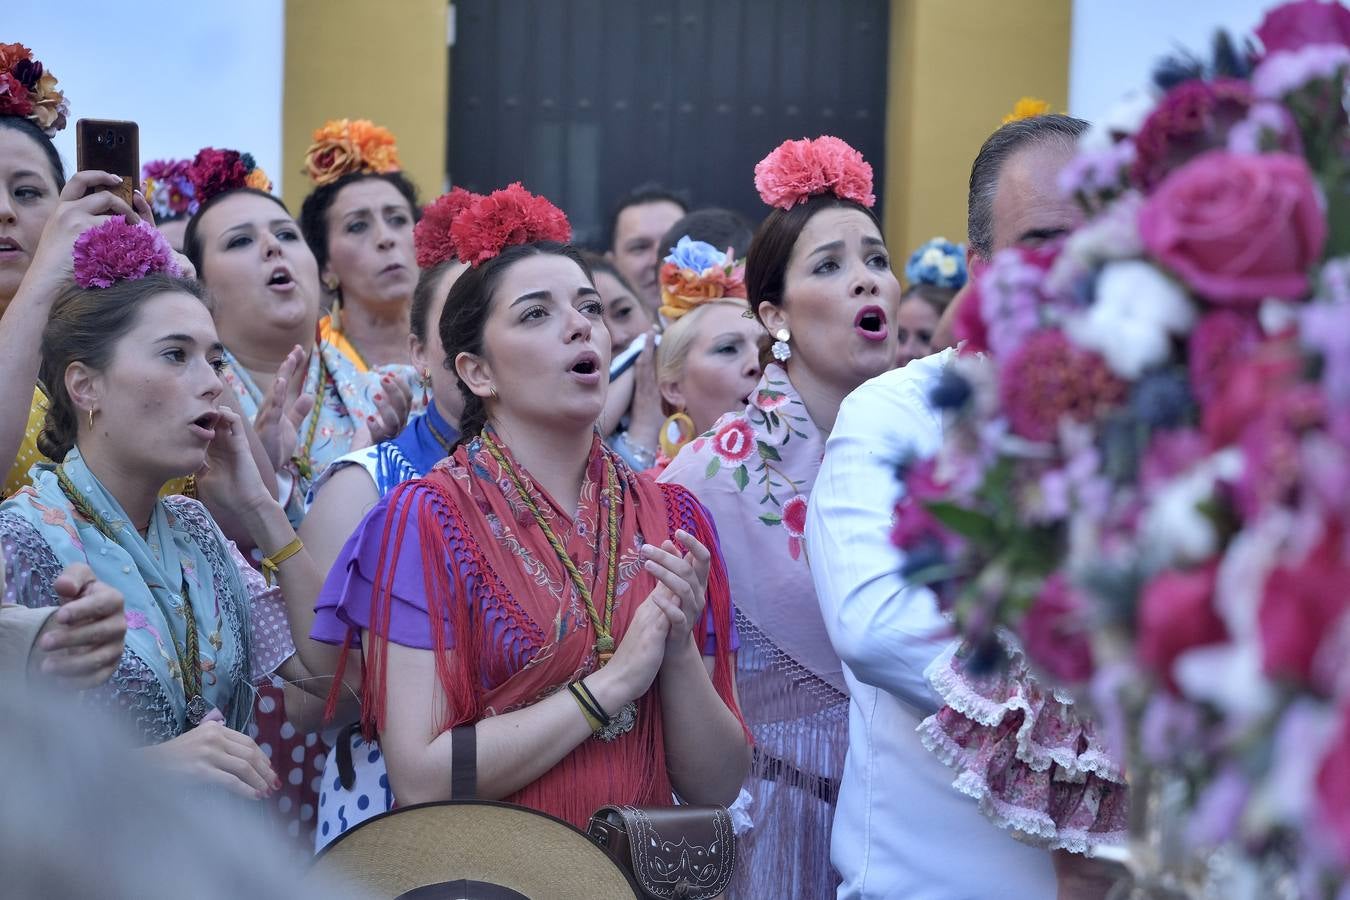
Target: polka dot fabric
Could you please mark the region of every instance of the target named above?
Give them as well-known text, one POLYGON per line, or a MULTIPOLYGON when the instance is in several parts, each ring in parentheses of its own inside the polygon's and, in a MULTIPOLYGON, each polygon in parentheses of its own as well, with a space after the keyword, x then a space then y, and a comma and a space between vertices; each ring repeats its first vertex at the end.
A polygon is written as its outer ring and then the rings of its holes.
POLYGON ((269 760, 283 786, 267 801, 288 837, 297 849, 308 853, 314 845, 315 820, 321 777, 328 748, 318 734, 300 734, 284 716, 284 696, 281 688, 267 685, 259 688, 255 709, 254 723, 248 731, 269 760))
POLYGON ((384 760, 377 744, 365 742, 359 732, 352 732, 349 736, 355 778, 351 791, 343 789, 339 776, 335 752, 329 754, 323 773, 319 804, 319 825, 315 838, 315 852, 319 852, 329 843, 354 826, 393 808, 393 797, 384 760))
POLYGON ((5 478, 2 497, 8 497, 28 483, 28 472, 34 464, 45 461, 45 457, 38 451, 36 441, 42 427, 46 412, 46 398, 40 390, 35 387, 26 429, 14 463, 5 478))

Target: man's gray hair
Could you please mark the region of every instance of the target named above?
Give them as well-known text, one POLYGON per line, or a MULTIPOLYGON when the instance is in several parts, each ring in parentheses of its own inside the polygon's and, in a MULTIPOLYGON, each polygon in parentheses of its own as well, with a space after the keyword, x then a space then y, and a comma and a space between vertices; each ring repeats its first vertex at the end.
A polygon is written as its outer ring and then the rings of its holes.
POLYGON ((1050 141, 1075 142, 1089 127, 1086 121, 1063 114, 1045 114, 1007 123, 994 132, 983 144, 972 166, 969 187, 968 210, 968 243, 975 255, 983 259, 991 257, 993 236, 992 209, 999 179, 1004 163, 1017 151, 1025 146, 1050 141))

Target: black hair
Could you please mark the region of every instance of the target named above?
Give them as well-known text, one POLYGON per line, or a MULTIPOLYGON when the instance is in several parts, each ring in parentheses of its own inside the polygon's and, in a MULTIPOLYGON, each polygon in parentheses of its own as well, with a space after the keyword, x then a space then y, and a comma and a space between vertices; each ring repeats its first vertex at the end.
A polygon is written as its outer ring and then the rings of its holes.
MULTIPOLYGON (((439 322, 439 334, 445 355, 445 367, 455 373, 455 360, 460 353, 483 354, 483 335, 491 309, 493 292, 502 276, 511 265, 524 258, 541 255, 558 255, 573 260, 591 280, 592 274, 580 252, 573 245, 545 241, 509 247, 492 259, 468 269, 458 278, 450 291, 439 322)), ((466 403, 460 421, 460 444, 476 438, 487 422, 487 411, 483 400, 471 392, 461 378, 457 383, 466 403)))
POLYGON ((687 212, 689 207, 688 199, 681 193, 669 190, 654 183, 646 183, 621 196, 612 208, 608 222, 606 246, 612 249, 616 235, 617 225, 620 215, 629 208, 651 203, 668 202, 679 206, 682 212, 687 212))
POLYGON ((0 115, 0 128, 6 128, 26 135, 39 145, 47 159, 58 193, 65 188, 66 181, 65 171, 59 153, 50 137, 30 119, 15 115, 0 115))
POLYGON ((458 264, 458 260, 452 257, 421 271, 413 293, 410 308, 410 330, 414 337, 425 345, 429 328, 428 314, 437 297, 436 288, 442 276, 450 269, 458 264))
POLYGON ((200 222, 205 213, 224 198, 240 194, 249 194, 264 197, 275 203, 289 216, 289 209, 281 199, 271 193, 250 187, 243 187, 222 192, 212 197, 205 203, 201 205, 188 221, 184 237, 183 252, 193 264, 200 278, 204 278, 204 250, 199 233, 200 222))
POLYGON ((120 281, 107 288, 83 288, 72 282, 54 303, 41 339, 40 381, 45 387, 49 400, 42 429, 37 439, 38 449, 49 459, 60 462, 74 445, 78 430, 78 413, 65 387, 65 373, 71 363, 81 362, 96 370, 107 369, 117 342, 138 323, 141 306, 153 296, 174 292, 189 293, 210 308, 204 289, 196 280, 154 274, 138 279, 120 281))
POLYGON ((736 259, 745 258, 753 237, 753 229, 749 222, 737 212, 723 208, 709 207, 689 212, 668 229, 662 237, 658 252, 658 259, 663 260, 682 237, 705 242, 720 250, 732 249, 736 259))
POLYGON ((421 207, 418 202, 416 186, 402 173, 397 171, 386 173, 356 172, 347 174, 330 183, 315 188, 303 201, 299 218, 300 228, 315 257, 318 268, 321 274, 329 259, 328 213, 342 189, 351 184, 372 179, 383 180, 394 186, 409 204, 414 223, 421 218, 421 207))
POLYGON ((993 239, 992 214, 994 199, 1003 165, 1014 153, 1026 146, 1052 141, 1074 142, 1090 127, 1086 121, 1062 114, 1045 114, 1004 124, 986 139, 972 165, 969 184, 968 209, 968 241, 973 253, 983 259, 990 259, 993 239))

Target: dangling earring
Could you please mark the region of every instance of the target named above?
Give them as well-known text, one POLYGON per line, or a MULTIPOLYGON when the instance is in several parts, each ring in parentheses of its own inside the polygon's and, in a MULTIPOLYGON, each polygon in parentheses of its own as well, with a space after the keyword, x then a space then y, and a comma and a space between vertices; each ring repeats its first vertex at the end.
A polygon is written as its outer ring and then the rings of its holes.
POLYGON ((424 369, 420 374, 420 378, 419 383, 421 388, 425 390, 430 389, 432 382, 429 370, 424 369))
POLYGON ((92 431, 94 427, 94 418, 95 412, 93 408, 88 409, 88 421, 90 430, 92 431))
POLYGON ((776 339, 771 348, 771 352, 774 358, 780 362, 785 362, 792 356, 792 351, 789 343, 791 336, 788 329, 784 328, 778 330, 774 335, 776 339))
POLYGON ((695 426, 692 418, 685 413, 681 411, 669 416, 661 426, 658 439, 662 453, 669 459, 673 460, 683 446, 691 441, 695 435, 695 426))

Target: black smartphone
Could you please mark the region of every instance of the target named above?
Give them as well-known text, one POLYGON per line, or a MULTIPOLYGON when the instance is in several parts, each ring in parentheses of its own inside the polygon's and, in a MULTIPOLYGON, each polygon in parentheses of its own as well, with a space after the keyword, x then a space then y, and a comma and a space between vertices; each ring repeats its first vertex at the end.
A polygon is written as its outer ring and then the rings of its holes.
POLYGON ((81 119, 76 122, 77 166, 78 171, 97 170, 122 177, 122 184, 116 188, 109 188, 131 206, 134 192, 140 185, 139 130, 136 122, 111 120, 81 119))

